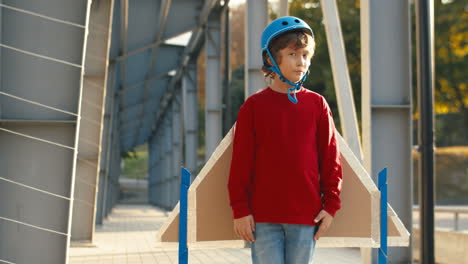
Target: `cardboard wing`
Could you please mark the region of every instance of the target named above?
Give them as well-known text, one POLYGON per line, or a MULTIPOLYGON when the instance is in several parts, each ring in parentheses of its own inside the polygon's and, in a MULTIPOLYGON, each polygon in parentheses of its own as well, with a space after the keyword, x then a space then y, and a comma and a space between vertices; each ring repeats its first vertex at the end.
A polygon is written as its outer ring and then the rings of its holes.
MULTIPOLYGON (((187 238, 189 248, 217 246, 215 247, 244 247, 244 242, 234 233, 232 212, 229 203, 227 186, 232 153, 233 130, 232 128, 219 145, 189 188, 188 197, 188 231, 187 238)), ((343 181, 341 197, 342 207, 336 214, 331 227, 317 243, 317 247, 367 247, 378 248, 380 244, 380 193, 373 181, 349 148, 342 137, 338 134, 339 146, 342 160, 343 172, 343 181)), ((409 246, 409 233, 389 204, 388 211, 388 246, 409 246)), ((162 227, 157 235, 162 247, 167 242, 178 242, 179 230, 179 204, 177 204, 166 223, 162 227)))

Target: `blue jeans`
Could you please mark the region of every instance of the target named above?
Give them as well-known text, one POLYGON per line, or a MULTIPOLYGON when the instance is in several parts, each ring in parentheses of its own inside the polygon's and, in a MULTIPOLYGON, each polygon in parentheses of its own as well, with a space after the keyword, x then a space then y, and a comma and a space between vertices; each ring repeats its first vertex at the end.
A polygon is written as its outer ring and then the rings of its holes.
POLYGON ((318 226, 313 226, 293 224, 261 223, 256 223, 254 235, 255 240, 252 244, 251 252, 252 254, 252 264, 307 264, 311 262, 314 253, 315 245, 315 241, 313 237, 318 226))

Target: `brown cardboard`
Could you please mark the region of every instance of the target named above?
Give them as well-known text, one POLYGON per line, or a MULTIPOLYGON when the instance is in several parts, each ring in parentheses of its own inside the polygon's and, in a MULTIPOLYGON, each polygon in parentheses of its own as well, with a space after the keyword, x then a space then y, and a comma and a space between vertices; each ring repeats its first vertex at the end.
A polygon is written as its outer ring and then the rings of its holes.
MULTIPOLYGON (((227 187, 232 150, 233 128, 219 145, 190 187, 188 197, 188 247, 218 246, 243 246, 243 244, 235 234, 233 228, 232 212, 229 204, 227 187)), ((379 247, 379 207, 380 193, 370 177, 344 141, 342 137, 338 135, 339 144, 343 167, 343 186, 341 195, 342 207, 335 216, 332 226, 317 243, 317 247, 379 247)), ((388 223, 389 246, 409 246, 409 233, 398 218, 392 208, 389 205, 388 214, 388 223)), ((168 221, 161 229, 158 236, 161 242, 178 242, 178 222, 179 206, 175 207, 168 221)))

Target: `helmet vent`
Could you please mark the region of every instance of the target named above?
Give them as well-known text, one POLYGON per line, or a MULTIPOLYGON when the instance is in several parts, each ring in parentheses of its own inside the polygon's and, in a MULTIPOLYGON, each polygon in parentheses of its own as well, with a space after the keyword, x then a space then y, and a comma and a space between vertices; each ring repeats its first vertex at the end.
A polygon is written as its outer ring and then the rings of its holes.
POLYGON ((299 23, 301 22, 297 19, 293 20, 297 23, 299 23))
POLYGON ((283 21, 282 24, 283 25, 288 25, 288 22, 287 21, 283 21))

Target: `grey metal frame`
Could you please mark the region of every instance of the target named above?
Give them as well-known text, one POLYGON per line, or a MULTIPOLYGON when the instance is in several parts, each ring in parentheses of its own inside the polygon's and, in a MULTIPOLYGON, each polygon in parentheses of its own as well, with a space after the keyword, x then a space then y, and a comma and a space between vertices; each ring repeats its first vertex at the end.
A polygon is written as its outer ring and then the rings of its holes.
POLYGON ((112 145, 114 134, 114 125, 116 118, 116 105, 117 95, 114 91, 115 85, 115 64, 110 64, 108 71, 108 77, 106 97, 107 97, 105 105, 104 125, 101 148, 101 160, 104 161, 100 163, 99 178, 98 199, 96 209, 96 218, 95 220, 96 224, 102 224, 105 216, 105 209, 106 196, 110 166, 112 145))
POLYGON ((247 0, 247 3, 245 29, 246 34, 245 39, 245 93, 246 100, 249 96, 266 87, 266 84, 261 70, 262 66, 262 59, 260 46, 261 40, 261 34, 258 32, 262 32, 267 25, 268 17, 268 0, 247 0))
POLYGON ((181 104, 180 93, 178 93, 175 98, 172 104, 172 166, 171 181, 168 188, 170 192, 171 196, 170 203, 170 207, 173 208, 177 203, 179 199, 180 187, 180 182, 182 162, 182 136, 181 111, 181 104))
POLYGON ((87 44, 85 62, 85 72, 82 96, 82 124, 80 127, 80 133, 78 149, 78 157, 75 187, 75 201, 73 211, 71 241, 87 241, 92 242, 95 224, 97 194, 99 172, 101 165, 101 160, 100 149, 102 137, 102 130, 104 114, 105 93, 107 80, 107 63, 109 55, 110 41, 110 30, 112 18, 113 0, 101 1, 91 3, 88 39, 87 44), (105 52, 100 54, 103 49, 105 52))
MULTIPOLYGON (((168 13, 169 13, 169 9, 171 5, 171 0, 161 0, 160 12, 159 17, 159 29, 156 34, 155 42, 159 42, 162 38, 164 31, 168 13)), ((157 55, 159 47, 159 45, 151 49, 151 60, 145 83, 143 95, 145 99, 150 89, 151 83, 151 77, 153 73, 156 62, 157 55)), ((147 100, 144 100, 141 106, 140 111, 139 123, 137 127, 138 133, 142 128, 142 119, 141 115, 144 113, 145 107, 147 100)), ((134 146, 138 138, 138 135, 134 139, 134 146)))
POLYGON ((289 5, 288 0, 279 0, 279 4, 278 6, 279 10, 278 11, 278 15, 279 17, 288 16, 289 14, 289 5))
MULTIPOLYGON (((413 202, 412 189, 413 184, 411 148, 413 143, 412 136, 411 48, 410 15, 410 4, 407 0, 385 1, 375 1, 363 0, 361 4, 362 95, 362 114, 364 161, 365 167, 373 177, 376 183, 377 172, 387 166, 390 176, 388 182, 389 202, 409 232, 412 233, 412 206, 413 202)), ((394 263, 412 263, 412 243, 409 248, 389 248, 389 256, 388 261, 394 263)), ((373 249, 372 258, 372 263, 375 263, 377 254, 373 249)), ((366 259, 368 264, 370 259, 366 259)))
MULTIPOLYGON (((183 114, 183 122, 184 138, 191 144, 185 150, 186 155, 194 154, 190 159, 190 163, 193 168, 192 170, 196 170, 196 154, 197 144, 196 133, 197 123, 196 82, 196 71, 193 67, 202 46, 204 33, 204 26, 207 25, 208 17, 212 12, 221 12, 219 8, 214 11, 219 3, 215 0, 207 0, 202 7, 199 18, 199 23, 193 31, 192 35, 188 44, 183 51, 181 58, 181 63, 175 71, 175 74, 169 83, 167 89, 161 97, 158 110, 155 114, 155 119, 150 138, 151 145, 150 150, 150 181, 149 185, 151 202, 166 209, 172 209, 178 199, 173 198, 172 204, 166 200, 170 199, 165 192, 171 191, 162 187, 168 182, 172 181, 173 189, 177 188, 174 183, 179 181, 179 170, 177 170, 177 179, 175 173, 172 179, 168 179, 165 172, 171 168, 166 166, 167 162, 162 156, 167 156, 158 149, 164 148, 164 143, 167 142, 166 133, 160 133, 161 130, 168 131, 164 128, 167 124, 167 119, 174 101, 181 101, 176 99, 182 91, 183 95, 182 98, 184 107, 183 114), (193 88, 187 89, 187 80, 180 82, 187 73, 191 77, 193 88), (191 102, 189 108, 186 107, 187 101, 191 102), (192 111, 188 115, 187 111, 192 111), (156 194, 151 194, 156 191, 156 194)), ((185 159, 184 164, 189 160, 185 159)))
POLYGON ((87 35, 91 1, 68 1, 65 6, 74 11, 65 15, 54 10, 49 10, 44 3, 15 1, 6 3, 2 0, 0 9, 2 21, 15 27, 2 26, 1 41, 0 73, 2 77, 0 101, 1 108, 0 115, 0 164, 1 170, 0 197, 0 233, 3 240, 9 243, 0 243, 0 261, 19 263, 68 263, 67 257, 70 240, 73 203, 79 133, 81 122, 81 105, 87 35), (63 36, 63 41, 56 41, 51 35, 63 36), (17 163, 28 159, 28 165, 17 163))
POLYGON ((183 122, 185 154, 184 163, 186 169, 191 172, 192 182, 198 172, 197 163, 197 154, 198 140, 197 136, 198 132, 197 128, 198 128, 197 83, 197 67, 195 61, 187 66, 182 82, 182 92, 183 122))
POLYGON ((206 90, 205 95, 206 99, 205 114, 205 159, 208 160, 222 138, 222 105, 221 56, 221 17, 220 12, 212 12, 208 19, 205 34, 206 73, 205 83, 206 90))
MULTIPOLYGON (((54 0, 30 1, 0 0, 1 23, 7 23, 27 29, 13 32, 11 27, 3 26, 0 35, 0 140, 2 144, 0 151, 1 179, 0 188, 11 188, 0 193, 0 234, 14 243, 0 243, 0 261, 26 262, 66 263, 70 239, 92 241, 94 222, 102 223, 118 199, 122 152, 146 137, 149 127, 153 133, 152 141, 157 143, 150 152, 154 162, 150 170, 155 171, 156 175, 149 174, 151 189, 157 179, 161 183, 155 193, 150 193, 151 200, 164 199, 163 205, 167 210, 176 204, 183 139, 190 138, 192 156, 191 165, 196 170, 196 83, 188 92, 192 105, 190 116, 193 133, 186 137, 177 134, 181 128, 181 81, 185 69, 189 69, 202 48, 204 31, 210 14, 221 12, 218 0, 195 1, 183 1, 171 0, 161 1, 160 24, 155 42, 136 49, 130 45, 133 41, 129 38, 129 0, 121 0, 110 6, 113 1, 80 1, 64 0, 65 9, 49 8, 54 0), (127 121, 126 111, 134 111, 126 102, 134 103, 126 95, 134 87, 127 84, 128 58, 132 55, 138 56, 149 48, 153 50, 166 48, 164 41, 188 30, 193 30, 191 41, 181 52, 172 46, 167 48, 177 55, 179 66, 156 68, 154 56, 144 83, 146 94, 153 96, 155 90, 148 85, 156 78, 163 82, 153 101, 160 95, 160 101, 157 105, 141 102, 134 104, 136 109, 140 108, 136 126, 127 121), (174 20, 177 13, 169 8, 171 4, 193 15, 190 20, 198 23, 164 24, 167 18, 174 20), (18 166, 12 156, 31 157, 32 166, 39 166, 36 171, 30 171, 28 166, 18 166), (21 211, 24 215, 17 219, 11 217, 13 203, 2 202, 7 200, 28 208, 21 211), (41 254, 31 248, 39 243, 46 245, 48 254, 41 254), (115 24, 113 44, 109 49, 110 24, 115 24), (21 70, 4 66, 13 60, 18 65, 22 65, 21 70), (109 52, 113 57, 106 72, 102 67, 107 66, 109 52), (48 45, 39 45, 34 41, 22 41, 35 38, 48 45), (16 251, 11 247, 27 249, 28 254, 16 251), (15 234, 16 226, 20 227, 23 236, 15 234), (29 78, 22 78, 14 71, 23 73, 29 78), (198 17, 194 15, 197 7, 201 8, 198 17), (131 129, 138 130, 134 133, 124 134, 131 129), (55 216, 54 220, 49 220, 52 211, 55 216), (64 36, 58 42, 55 36, 64 36), (25 34, 38 34, 24 38, 25 34), (147 122, 155 123, 150 127, 147 122)), ((189 70, 194 80, 195 70, 189 70)))

